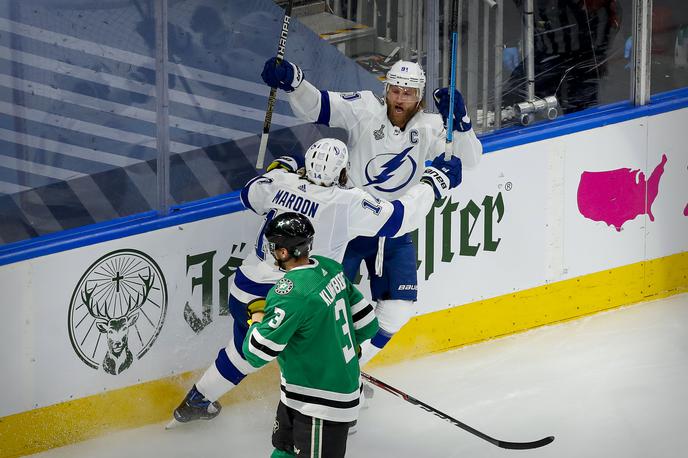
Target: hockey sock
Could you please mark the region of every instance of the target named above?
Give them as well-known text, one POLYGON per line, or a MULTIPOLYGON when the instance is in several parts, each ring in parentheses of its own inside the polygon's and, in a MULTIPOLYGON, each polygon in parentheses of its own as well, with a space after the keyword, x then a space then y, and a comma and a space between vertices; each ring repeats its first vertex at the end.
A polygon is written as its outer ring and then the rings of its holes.
POLYGON ((366 341, 361 344, 361 355, 359 362, 360 367, 364 367, 389 341, 393 335, 380 328, 374 337, 371 339, 366 341))

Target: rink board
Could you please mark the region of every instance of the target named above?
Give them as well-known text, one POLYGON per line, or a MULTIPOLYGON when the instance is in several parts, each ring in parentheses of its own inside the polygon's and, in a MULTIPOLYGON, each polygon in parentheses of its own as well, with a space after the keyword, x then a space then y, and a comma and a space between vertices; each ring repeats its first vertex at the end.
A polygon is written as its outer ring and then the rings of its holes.
MULTIPOLYGON (((419 301, 417 314, 373 363, 391 362, 504 335, 614 307, 686 291, 688 286, 688 149, 677 136, 688 123, 688 108, 631 120, 486 154, 478 169, 464 172, 464 182, 445 203, 434 209, 416 235, 418 250, 419 301), (664 155, 666 159, 651 208, 653 222, 645 212, 617 227, 583 216, 577 197, 583 174, 627 169, 638 183, 656 173, 664 155)), ((199 371, 206 367, 229 338, 229 322, 225 305, 232 273, 253 247, 261 218, 244 211, 145 233, 1 266, 0 279, 4 287, 3 362, 4 375, 0 392, 0 456, 14 456, 88 438, 106 431, 167 419, 199 371), (117 359, 108 350, 108 339, 122 341, 121 325, 126 322, 129 360, 123 350, 117 359), (103 303, 115 304, 115 312, 105 317, 103 303), (147 299, 136 309, 137 299, 145 294, 147 299)), ((273 372, 254 374, 255 387, 277 387, 273 372)), ((613 192, 618 183, 610 177, 599 192, 623 198, 613 192)), ((228 401, 260 393, 233 392, 228 401)), ((620 210, 602 199, 612 213, 620 210)))

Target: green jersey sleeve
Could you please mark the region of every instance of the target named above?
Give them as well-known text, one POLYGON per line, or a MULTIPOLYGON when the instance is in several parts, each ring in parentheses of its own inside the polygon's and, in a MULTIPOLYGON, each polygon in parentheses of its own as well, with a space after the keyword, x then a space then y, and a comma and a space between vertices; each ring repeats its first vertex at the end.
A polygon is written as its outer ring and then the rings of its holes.
POLYGON ((351 312, 356 344, 358 346, 364 341, 373 337, 379 328, 378 322, 372 306, 364 297, 356 287, 346 278, 348 299, 351 307, 351 312))
POLYGON ((254 367, 259 368, 276 358, 284 349, 289 340, 299 327, 302 320, 302 311, 298 304, 303 299, 296 297, 286 297, 275 294, 273 288, 268 295, 266 304, 265 315, 261 322, 252 324, 243 343, 243 351, 248 362, 254 367))

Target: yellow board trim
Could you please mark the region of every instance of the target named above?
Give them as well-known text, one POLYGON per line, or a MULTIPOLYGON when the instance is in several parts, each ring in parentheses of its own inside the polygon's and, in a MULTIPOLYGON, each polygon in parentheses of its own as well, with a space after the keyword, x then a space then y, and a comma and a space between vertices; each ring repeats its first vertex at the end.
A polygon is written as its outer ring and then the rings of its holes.
MULTIPOLYGON (((612 269, 415 317, 399 332, 371 363, 375 365, 392 363, 469 344, 595 313, 600 311, 688 291, 688 252, 612 269)), ((178 376, 166 378, 34 410, 0 418, 0 457, 6 458, 30 454, 99 436, 106 432, 132 428, 171 419, 171 413, 200 374, 196 372, 189 372, 178 376)), ((239 400, 256 399, 267 390, 274 390, 278 376, 276 364, 270 364, 271 368, 250 375, 249 383, 243 383, 220 400, 225 405, 239 400)))
POLYGON ((371 361, 372 365, 395 363, 404 360, 523 331, 540 326, 573 319, 617 307, 660 298, 688 291, 688 252, 682 253, 578 277, 444 310, 415 317, 401 329, 379 355, 371 361))

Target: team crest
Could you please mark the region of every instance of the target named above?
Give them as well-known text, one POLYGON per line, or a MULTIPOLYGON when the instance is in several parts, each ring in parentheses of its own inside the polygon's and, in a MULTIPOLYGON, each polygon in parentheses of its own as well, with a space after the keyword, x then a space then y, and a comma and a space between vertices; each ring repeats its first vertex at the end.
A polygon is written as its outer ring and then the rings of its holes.
POLYGON ((87 269, 74 289, 69 306, 68 326, 71 343, 78 357, 87 365, 113 375, 117 375, 129 368, 135 361, 142 358, 156 341, 164 323, 168 300, 166 283, 162 271, 155 261, 143 252, 130 249, 124 249, 109 253, 97 260, 87 269))
POLYGON ((375 130, 373 131, 374 137, 377 140, 381 140, 383 137, 384 139, 384 131, 383 133, 384 128, 384 124, 382 124, 379 129, 380 130, 375 130))
POLYGON ((283 279, 278 280, 275 286, 275 291, 277 294, 284 295, 288 294, 293 288, 293 282, 290 280, 286 278, 281 278, 283 279))
POLYGON ((410 153, 414 146, 412 146, 399 153, 387 153, 379 154, 371 159, 366 166, 365 171, 365 176, 368 181, 364 186, 370 186, 379 191, 392 193, 404 188, 414 178, 417 168, 417 164, 413 157, 410 153))

